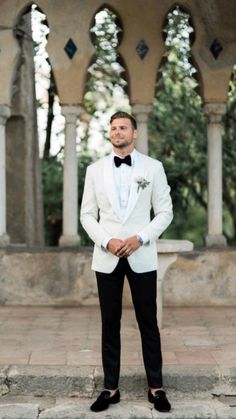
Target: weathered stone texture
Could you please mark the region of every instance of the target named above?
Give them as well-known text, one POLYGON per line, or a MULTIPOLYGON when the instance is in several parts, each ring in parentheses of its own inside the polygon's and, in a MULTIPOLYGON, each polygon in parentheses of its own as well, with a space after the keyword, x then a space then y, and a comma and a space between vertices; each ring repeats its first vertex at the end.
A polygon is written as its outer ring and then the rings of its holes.
POLYGON ((90 269, 90 262, 91 252, 80 252, 79 254, 71 252, 59 252, 61 251, 49 252, 28 252, 6 253, 2 252, 2 258, 0 254, 0 285, 1 293, 0 302, 3 304, 55 304, 76 305, 84 303, 94 303, 95 287, 94 275, 90 269))
POLYGON ((164 278, 163 290, 164 294, 164 300, 165 304, 174 305, 236 305, 236 283, 235 278, 236 250, 230 250, 222 251, 209 251, 193 252, 189 254, 179 255, 175 263, 171 265, 164 278))
MULTIPOLYGON (((83 248, 79 252, 73 251, 48 250, 42 251, 28 251, 0 250, 0 304, 61 305, 92 305, 98 303, 96 282, 94 272, 90 270, 92 250, 83 248)), ((236 287, 235 274, 236 254, 235 250, 211 251, 191 252, 179 254, 176 261, 167 270, 164 276, 163 282, 164 304, 169 305, 236 305, 236 287)), ((126 283, 124 294, 124 302, 127 306, 131 303, 129 288, 126 283)), ((159 260, 161 265, 166 255, 160 253, 159 260)))

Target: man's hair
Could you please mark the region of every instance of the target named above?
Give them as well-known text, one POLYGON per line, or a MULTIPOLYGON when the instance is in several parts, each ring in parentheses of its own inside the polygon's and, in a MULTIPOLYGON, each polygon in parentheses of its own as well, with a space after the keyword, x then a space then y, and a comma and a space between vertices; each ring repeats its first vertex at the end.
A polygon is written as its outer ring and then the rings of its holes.
POLYGON ((118 111, 112 115, 110 119, 110 123, 114 122, 113 121, 113 120, 121 118, 125 118, 130 120, 133 128, 135 130, 137 130, 137 123, 134 117, 128 113, 123 111, 118 111))

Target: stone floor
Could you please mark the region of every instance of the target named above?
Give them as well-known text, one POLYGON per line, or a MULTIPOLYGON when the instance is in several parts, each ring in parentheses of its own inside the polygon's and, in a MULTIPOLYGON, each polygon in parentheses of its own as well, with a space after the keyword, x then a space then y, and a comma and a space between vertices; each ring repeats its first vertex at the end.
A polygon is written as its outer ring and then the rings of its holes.
MULTIPOLYGON (((98 307, 83 307, 77 308, 61 307, 0 306, 0 365, 44 365, 97 366, 101 365, 100 346, 100 315, 98 307)), ((236 366, 236 307, 203 307, 199 308, 181 307, 177 308, 165 307, 163 327, 161 331, 164 365, 195 365, 236 366)), ((122 327, 122 365, 137 366, 142 365, 142 358, 140 340, 133 309, 127 308, 123 310, 122 327)))

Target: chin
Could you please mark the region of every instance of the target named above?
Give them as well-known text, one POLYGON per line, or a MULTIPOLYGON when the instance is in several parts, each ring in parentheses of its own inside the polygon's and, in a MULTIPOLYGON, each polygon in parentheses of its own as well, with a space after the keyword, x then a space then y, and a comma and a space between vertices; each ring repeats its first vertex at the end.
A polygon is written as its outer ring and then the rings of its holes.
POLYGON ((120 144, 116 145, 114 144, 115 147, 121 149, 125 148, 127 146, 124 144, 120 144))

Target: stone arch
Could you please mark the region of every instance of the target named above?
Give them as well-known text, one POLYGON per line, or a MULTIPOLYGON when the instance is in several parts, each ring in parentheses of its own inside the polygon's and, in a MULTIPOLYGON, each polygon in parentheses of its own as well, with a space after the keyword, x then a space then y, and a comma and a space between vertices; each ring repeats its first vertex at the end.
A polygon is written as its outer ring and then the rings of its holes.
POLYGON ((125 9, 119 9, 123 12, 124 34, 122 42, 119 47, 119 51, 125 61, 130 77, 130 99, 132 106, 140 105, 146 107, 151 105, 155 89, 156 69, 159 65, 160 60, 164 51, 164 44, 160 32, 161 24, 165 11, 165 5, 156 3, 152 5, 152 13, 145 13, 146 4, 142 4, 142 7, 138 7, 133 14, 133 5, 131 2, 126 4, 125 9))
MULTIPOLYGON (((20 33, 21 29, 18 27, 20 20, 23 16, 31 11, 31 6, 36 5, 39 11, 41 11, 46 17, 47 15, 47 22, 49 27, 49 22, 47 14, 47 11, 44 11, 45 7, 42 8, 39 1, 26 0, 24 3, 24 1, 20 4, 18 9, 16 9, 15 13, 12 17, 12 24, 14 39, 15 37, 17 44, 18 48, 18 53, 13 66, 12 67, 12 74, 13 72, 12 80, 10 88, 11 89, 14 83, 14 80, 16 76, 17 68, 19 66, 20 54, 19 41, 20 33)), ((10 94, 12 94, 12 92, 10 89, 10 94)))
POLYGON ((91 42, 89 31, 89 26, 92 4, 81 13, 85 13, 80 16, 80 3, 67 3, 67 14, 71 16, 71 26, 65 25, 62 19, 55 19, 53 8, 50 6, 50 27, 52 29, 48 38, 47 49, 54 74, 61 105, 67 106, 74 105, 76 106, 82 103, 85 80, 89 63, 94 52, 94 48, 91 42), (75 54, 70 58, 65 51, 67 46, 71 41, 75 49, 75 54))

